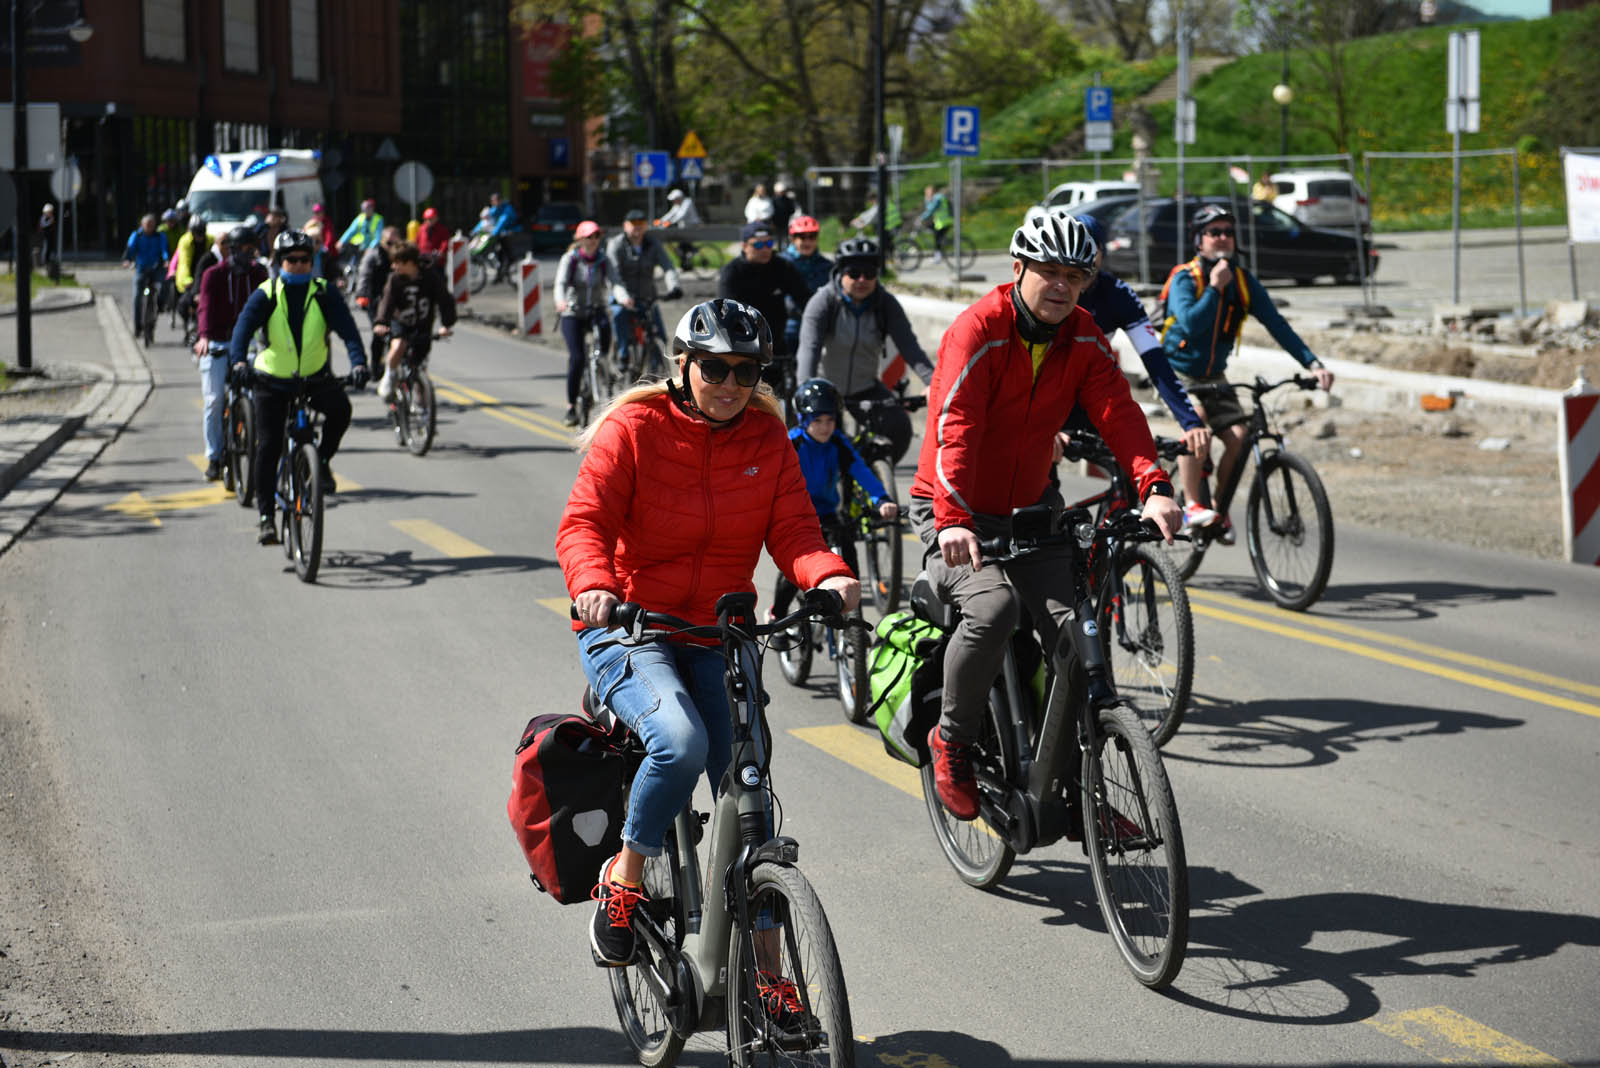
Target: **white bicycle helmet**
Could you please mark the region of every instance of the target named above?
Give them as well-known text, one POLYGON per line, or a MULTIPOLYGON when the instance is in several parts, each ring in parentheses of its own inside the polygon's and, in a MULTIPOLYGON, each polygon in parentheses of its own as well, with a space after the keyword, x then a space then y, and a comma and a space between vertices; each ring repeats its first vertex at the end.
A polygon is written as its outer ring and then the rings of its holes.
POLYGON ((1087 227, 1064 208, 1046 208, 1036 206, 1029 208, 1022 225, 1013 233, 1009 253, 1016 258, 1077 267, 1092 273, 1096 270, 1097 246, 1087 227))

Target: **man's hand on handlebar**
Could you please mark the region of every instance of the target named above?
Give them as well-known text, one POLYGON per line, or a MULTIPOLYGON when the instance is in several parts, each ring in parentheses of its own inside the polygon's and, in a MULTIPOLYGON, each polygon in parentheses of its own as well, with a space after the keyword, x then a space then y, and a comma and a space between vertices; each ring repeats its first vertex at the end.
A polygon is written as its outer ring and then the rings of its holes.
POLYGON ((854 610, 860 602, 860 585, 859 580, 852 576, 840 575, 825 579, 817 588, 837 592, 843 601, 843 611, 847 613, 854 610))
POLYGON ((955 567, 970 563, 974 571, 981 570, 982 560, 978 537, 972 530, 964 527, 952 526, 941 530, 938 535, 938 546, 943 560, 948 567, 955 567))
POLYGON ((1199 427, 1183 431, 1182 438, 1191 456, 1203 458, 1209 453, 1212 437, 1211 429, 1203 425, 1199 427))
POLYGON ((1316 379, 1319 388, 1326 392, 1331 391, 1331 387, 1334 381, 1334 374, 1324 366, 1319 365, 1312 368, 1311 372, 1316 379))
POLYGON ((608 627, 612 608, 619 603, 619 598, 608 590, 594 589, 578 594, 574 601, 578 619, 587 627, 608 627))
POLYGON ((881 518, 888 520, 894 519, 898 516, 900 511, 898 503, 892 500, 885 500, 878 507, 878 511, 881 518))
POLYGON ((1173 498, 1152 494, 1143 507, 1140 518, 1153 522, 1160 530, 1166 543, 1172 545, 1174 536, 1182 527, 1182 511, 1173 498))

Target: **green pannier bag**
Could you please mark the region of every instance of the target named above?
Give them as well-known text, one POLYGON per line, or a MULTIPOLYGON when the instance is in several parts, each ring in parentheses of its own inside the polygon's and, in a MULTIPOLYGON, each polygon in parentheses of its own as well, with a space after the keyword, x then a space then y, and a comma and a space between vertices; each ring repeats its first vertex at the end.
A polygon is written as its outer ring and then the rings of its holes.
POLYGON ((943 630, 906 610, 887 615, 877 624, 870 673, 871 705, 867 712, 875 718, 888 754, 917 768, 931 760, 926 735, 939 719, 942 690, 943 656, 947 635, 943 630))

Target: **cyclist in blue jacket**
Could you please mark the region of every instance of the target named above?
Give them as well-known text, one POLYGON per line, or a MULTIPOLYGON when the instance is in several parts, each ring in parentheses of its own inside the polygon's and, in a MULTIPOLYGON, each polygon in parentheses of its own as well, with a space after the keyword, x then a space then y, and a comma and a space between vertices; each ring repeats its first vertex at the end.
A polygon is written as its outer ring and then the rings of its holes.
MULTIPOLYGON (((853 540, 839 537, 844 522, 841 516, 841 472, 848 471, 850 478, 866 492, 881 517, 892 520, 899 513, 898 503, 888 497, 885 487, 846 437, 836 433, 841 403, 836 389, 827 379, 812 378, 799 385, 793 402, 799 424, 788 433, 797 452, 807 488, 826 540, 854 572, 859 572, 853 540)), ((769 620, 786 615, 798 588, 780 573, 775 589, 769 620)))
MULTIPOLYGON (((803 214, 791 219, 788 228, 791 244, 781 255, 792 261, 805 280, 812 294, 826 285, 830 278, 833 265, 832 259, 821 253, 818 247, 820 224, 813 216, 803 214)), ((795 306, 791 300, 784 329, 786 347, 789 353, 797 353, 800 328, 805 306, 795 306)))
POLYGON ((158 219, 153 213, 142 216, 140 227, 132 232, 126 244, 123 259, 123 266, 133 268, 132 304, 134 315, 133 333, 136 337, 142 332, 144 311, 140 298, 142 285, 146 283, 158 289, 171 256, 166 236, 158 227, 158 219))
POLYGON ((510 261, 509 235, 520 232, 521 226, 517 211, 509 202, 503 201, 499 193, 491 193, 489 205, 489 223, 490 239, 500 251, 502 265, 509 265, 510 261))

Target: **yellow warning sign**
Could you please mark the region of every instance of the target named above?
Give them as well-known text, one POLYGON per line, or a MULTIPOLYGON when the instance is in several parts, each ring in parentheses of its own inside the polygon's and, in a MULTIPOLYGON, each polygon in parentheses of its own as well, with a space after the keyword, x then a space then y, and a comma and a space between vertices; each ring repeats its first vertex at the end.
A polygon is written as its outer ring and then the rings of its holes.
POLYGON ((678 158, 697 158, 702 159, 707 156, 707 152, 694 130, 690 130, 686 134, 677 152, 678 158))

